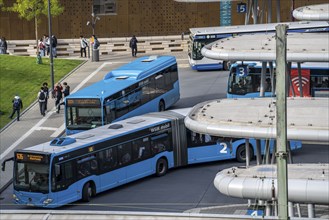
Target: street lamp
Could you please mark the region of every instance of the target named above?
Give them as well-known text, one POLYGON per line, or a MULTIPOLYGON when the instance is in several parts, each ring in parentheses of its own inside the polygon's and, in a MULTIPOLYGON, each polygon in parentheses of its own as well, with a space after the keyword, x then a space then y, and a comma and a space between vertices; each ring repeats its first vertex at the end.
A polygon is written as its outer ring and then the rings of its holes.
POLYGON ((95 32, 94 34, 95 31, 95 27, 97 20, 100 20, 100 18, 101 17, 95 16, 94 11, 91 15, 92 17, 91 22, 89 21, 87 21, 87 26, 91 25, 93 33, 94 36, 95 32))

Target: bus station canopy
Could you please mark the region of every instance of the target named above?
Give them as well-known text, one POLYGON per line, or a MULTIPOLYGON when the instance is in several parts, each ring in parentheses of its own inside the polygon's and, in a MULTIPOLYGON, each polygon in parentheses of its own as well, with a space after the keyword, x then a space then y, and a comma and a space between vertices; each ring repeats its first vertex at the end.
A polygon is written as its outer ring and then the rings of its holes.
MULTIPOLYGON (((222 39, 203 47, 201 52, 205 57, 216 60, 235 61, 276 61, 276 37, 275 33, 256 33, 258 34, 240 35, 222 39)), ((287 33, 287 62, 329 62, 329 33, 287 33)))
POLYGON ((293 17, 299 20, 318 21, 329 21, 329 4, 320 4, 316 5, 313 5, 301 7, 298 8, 293 11, 293 17))
MULTIPOLYGON (((185 125, 191 130, 199 133, 225 137, 244 138, 269 139, 276 139, 276 100, 272 98, 262 98, 250 99, 244 98, 242 99, 223 99, 204 102, 197 105, 192 109, 185 119, 185 125)), ((321 142, 329 142, 329 98, 287 98, 287 140, 295 140, 321 142)))

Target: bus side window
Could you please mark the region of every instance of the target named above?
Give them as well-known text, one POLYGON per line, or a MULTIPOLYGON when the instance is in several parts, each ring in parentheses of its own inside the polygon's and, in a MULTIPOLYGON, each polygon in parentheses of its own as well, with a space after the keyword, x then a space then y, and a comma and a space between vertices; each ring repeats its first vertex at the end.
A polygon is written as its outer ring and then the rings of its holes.
POLYGON ((119 145, 118 148, 119 160, 120 158, 119 163, 120 165, 124 165, 131 162, 131 143, 124 143, 126 144, 119 145))
POLYGON ((68 186, 73 182, 73 172, 72 161, 69 161, 62 164, 55 164, 53 173, 54 175, 52 181, 52 191, 54 191, 64 189, 68 186))
POLYGON ((99 153, 100 163, 101 164, 103 164, 100 167, 101 170, 105 171, 113 169, 117 166, 117 148, 109 148, 104 150, 99 153))
POLYGON ((152 154, 154 155, 158 153, 162 152, 166 150, 170 150, 172 148, 169 146, 171 142, 170 140, 171 140, 168 134, 169 133, 164 133, 151 137, 151 144, 152 154))
POLYGON ((150 155, 150 148, 148 138, 141 138, 143 139, 139 139, 132 142, 132 154, 133 160, 139 160, 148 158, 150 155))

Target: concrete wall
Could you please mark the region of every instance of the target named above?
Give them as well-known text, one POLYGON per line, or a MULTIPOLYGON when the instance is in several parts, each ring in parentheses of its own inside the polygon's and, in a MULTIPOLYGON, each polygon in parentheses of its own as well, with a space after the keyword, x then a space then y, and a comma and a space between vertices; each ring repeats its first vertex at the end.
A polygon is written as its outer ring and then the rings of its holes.
MULTIPOLYGON (((187 51, 187 43, 188 37, 186 34, 184 40, 182 40, 180 35, 173 35, 171 36, 162 36, 142 37, 138 37, 138 53, 139 55, 147 53, 148 54, 155 54, 159 52, 176 52, 187 51)), ((117 53, 131 55, 131 50, 129 47, 130 36, 129 38, 99 38, 100 44, 99 50, 101 55, 117 53)), ((36 40, 7 40, 8 48, 8 53, 12 55, 31 56, 36 56, 36 40)), ((58 57, 80 57, 80 39, 58 39, 57 54, 58 57)))

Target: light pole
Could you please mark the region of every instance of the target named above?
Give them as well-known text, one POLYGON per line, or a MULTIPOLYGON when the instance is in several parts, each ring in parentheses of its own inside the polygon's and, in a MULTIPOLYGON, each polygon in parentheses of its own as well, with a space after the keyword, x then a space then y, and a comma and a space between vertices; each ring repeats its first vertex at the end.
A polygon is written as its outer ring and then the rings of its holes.
POLYGON ((50 43, 49 47, 50 53, 50 67, 51 83, 52 88, 51 86, 52 92, 54 89, 54 75, 53 60, 52 43, 53 39, 52 38, 52 26, 51 9, 51 5, 50 0, 48 0, 48 18, 49 34, 49 41, 50 43))
POLYGON ((92 29, 92 33, 94 36, 95 32, 95 27, 97 20, 100 20, 100 17, 96 16, 95 17, 94 11, 91 15, 92 17, 91 22, 89 21, 87 21, 87 26, 91 25, 92 29))

